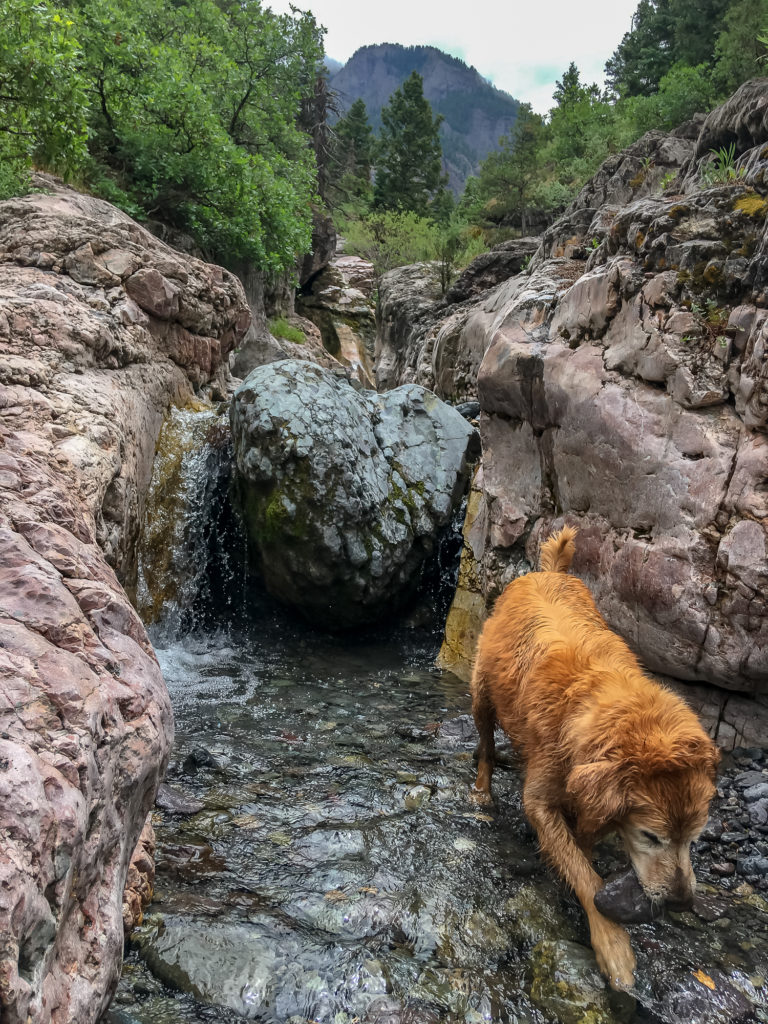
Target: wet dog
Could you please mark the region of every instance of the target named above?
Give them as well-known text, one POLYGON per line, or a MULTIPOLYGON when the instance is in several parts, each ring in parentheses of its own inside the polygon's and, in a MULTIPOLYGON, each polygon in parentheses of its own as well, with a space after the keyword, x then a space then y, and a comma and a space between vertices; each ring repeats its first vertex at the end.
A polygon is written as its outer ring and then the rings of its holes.
POLYGON ((619 831, 643 891, 652 899, 690 906, 695 885, 689 849, 706 823, 720 754, 688 706, 677 696, 646 676, 629 648, 604 622, 585 584, 567 573, 574 555, 576 530, 567 526, 542 545, 539 571, 514 580, 501 595, 479 638, 472 682, 473 713, 480 737, 474 798, 481 803, 490 802, 494 752, 494 725, 499 723, 525 761, 524 809, 538 835, 542 853, 578 897, 588 917, 592 944, 600 968, 615 989, 632 987, 636 963, 627 931, 597 911, 593 898, 604 884, 591 865, 592 844, 605 833, 619 831))

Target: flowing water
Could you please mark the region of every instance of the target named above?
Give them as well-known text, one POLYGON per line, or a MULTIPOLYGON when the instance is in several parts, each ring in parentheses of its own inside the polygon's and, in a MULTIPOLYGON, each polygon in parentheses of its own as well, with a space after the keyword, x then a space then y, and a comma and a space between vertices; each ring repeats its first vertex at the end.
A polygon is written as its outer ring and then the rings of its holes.
MULTIPOLYGON (((176 742, 166 782, 203 806, 192 814, 156 812, 157 870, 155 900, 130 945, 109 1024, 178 1024, 249 1019, 277 1024, 421 1024, 488 1021, 581 1024, 652 1021, 707 1024, 768 1019, 768 905, 754 894, 716 893, 692 912, 630 929, 638 956, 638 986, 632 997, 610 993, 595 970, 582 911, 543 866, 521 809, 519 773, 512 762, 494 778, 498 809, 482 813, 467 800, 475 741, 466 684, 432 669, 439 636, 434 630, 393 625, 369 636, 329 638, 289 619, 256 590, 248 590, 230 552, 240 541, 223 493, 207 486, 205 516, 216 520, 193 561, 207 565, 204 613, 174 610, 176 628, 161 620, 153 635, 176 714, 176 742), (215 552, 219 546, 229 551, 225 564, 215 552)), ((619 867, 618 851, 609 845, 601 852, 601 870, 619 867)), ((212 458, 210 439, 183 457, 189 461, 212 458)))

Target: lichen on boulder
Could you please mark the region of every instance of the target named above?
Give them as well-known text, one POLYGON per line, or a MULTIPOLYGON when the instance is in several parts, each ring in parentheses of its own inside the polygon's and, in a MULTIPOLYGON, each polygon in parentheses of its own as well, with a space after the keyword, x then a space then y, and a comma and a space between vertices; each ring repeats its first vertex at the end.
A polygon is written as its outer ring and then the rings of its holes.
POLYGON ((383 395, 356 390, 347 380, 305 361, 288 360, 255 369, 234 395, 231 414, 240 504, 267 588, 279 598, 328 628, 341 628, 372 621, 402 601, 412 591, 421 566, 466 489, 471 462, 478 452, 477 432, 456 411, 421 386, 407 385, 383 395))

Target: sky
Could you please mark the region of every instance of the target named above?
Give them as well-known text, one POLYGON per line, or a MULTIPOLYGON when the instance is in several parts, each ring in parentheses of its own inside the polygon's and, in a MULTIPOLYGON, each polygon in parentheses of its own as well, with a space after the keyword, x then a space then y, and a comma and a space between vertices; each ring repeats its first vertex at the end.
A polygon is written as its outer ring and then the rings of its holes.
MULTIPOLYGON (((343 63, 362 45, 389 42, 407 45, 433 45, 473 65, 486 79, 543 114, 551 107, 555 83, 572 60, 580 67, 582 82, 603 84, 603 66, 629 28, 638 0, 464 0, 454 5, 448 0, 387 0, 353 4, 348 0, 292 0, 295 7, 312 10, 320 24, 326 27, 325 54, 343 63)), ((289 12, 291 0, 264 0, 263 5, 281 13, 289 12)))

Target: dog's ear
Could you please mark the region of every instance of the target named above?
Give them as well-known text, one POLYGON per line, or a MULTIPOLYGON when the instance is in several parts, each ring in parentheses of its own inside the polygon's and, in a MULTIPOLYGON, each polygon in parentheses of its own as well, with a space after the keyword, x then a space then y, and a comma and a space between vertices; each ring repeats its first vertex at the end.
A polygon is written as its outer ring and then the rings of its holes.
POLYGON ((569 774, 566 784, 566 792, 573 797, 577 805, 579 816, 595 826, 600 827, 615 819, 622 817, 629 808, 630 785, 632 770, 628 769, 619 762, 606 758, 574 767, 569 774))
POLYGON ((700 768, 713 782, 720 759, 720 751, 712 741, 704 732, 679 735, 667 734, 647 737, 637 757, 638 767, 650 774, 675 771, 683 769, 700 768))

